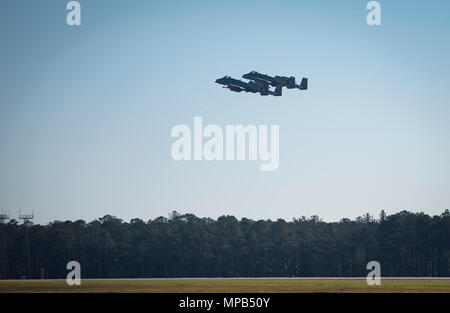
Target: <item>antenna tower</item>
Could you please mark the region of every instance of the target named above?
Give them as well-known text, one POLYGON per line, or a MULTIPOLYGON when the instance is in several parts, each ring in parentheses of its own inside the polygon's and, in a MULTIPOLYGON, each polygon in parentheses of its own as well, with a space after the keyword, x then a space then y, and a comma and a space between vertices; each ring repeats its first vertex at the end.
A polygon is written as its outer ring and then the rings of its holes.
POLYGON ((22 277, 30 279, 31 277, 31 272, 30 251, 29 230, 29 229, 32 224, 31 220, 33 220, 34 216, 34 214, 21 214, 19 211, 19 219, 23 220, 23 224, 25 227, 25 232, 23 249, 22 258, 22 277))
POLYGON ((1 213, 0 216, 0 279, 2 279, 6 278, 7 273, 8 269, 8 263, 7 250, 5 234, 5 225, 8 219, 9 219, 9 215, 1 213))

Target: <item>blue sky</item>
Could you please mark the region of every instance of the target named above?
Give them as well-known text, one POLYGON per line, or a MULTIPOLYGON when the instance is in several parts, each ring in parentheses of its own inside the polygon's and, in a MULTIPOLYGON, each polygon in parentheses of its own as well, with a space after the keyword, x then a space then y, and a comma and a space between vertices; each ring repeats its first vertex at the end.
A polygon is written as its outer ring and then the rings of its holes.
POLYGON ((173 210, 214 218, 226 214, 257 219, 270 219, 318 215, 328 221, 370 213, 376 216, 381 209, 394 213, 404 209, 437 215, 450 206, 450 88, 450 25, 448 1, 381 1, 382 26, 370 27, 366 24, 366 1, 123 1, 81 0, 82 24, 79 28, 66 26, 66 1, 36 1, 2 0, 0 15, 0 208, 15 217, 19 210, 35 212, 37 222, 44 223, 54 220, 79 219, 91 220, 110 213, 126 220, 136 217, 144 219, 166 216, 173 210), (194 116, 202 116, 205 124, 280 124, 280 168, 274 172, 260 172, 256 161, 176 162, 170 157, 170 129, 177 124, 192 125, 194 116), (213 83, 216 78, 228 75, 238 78, 252 69, 265 73, 309 78, 309 91, 285 91, 283 97, 263 97, 253 94, 232 93, 213 83))

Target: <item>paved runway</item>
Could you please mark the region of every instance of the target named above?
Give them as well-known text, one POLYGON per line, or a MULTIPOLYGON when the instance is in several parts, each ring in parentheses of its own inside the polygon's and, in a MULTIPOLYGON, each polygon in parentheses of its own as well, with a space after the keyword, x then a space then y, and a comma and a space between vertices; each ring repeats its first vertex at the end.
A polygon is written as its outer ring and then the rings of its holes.
MULTIPOLYGON (((125 279, 127 278, 111 279, 114 280, 366 280, 366 277, 218 277, 214 278, 137 278, 125 279)), ((388 280, 444 280, 450 280, 450 277, 381 277, 381 279, 388 280)), ((94 280, 112 280, 110 279, 91 279, 94 280)))

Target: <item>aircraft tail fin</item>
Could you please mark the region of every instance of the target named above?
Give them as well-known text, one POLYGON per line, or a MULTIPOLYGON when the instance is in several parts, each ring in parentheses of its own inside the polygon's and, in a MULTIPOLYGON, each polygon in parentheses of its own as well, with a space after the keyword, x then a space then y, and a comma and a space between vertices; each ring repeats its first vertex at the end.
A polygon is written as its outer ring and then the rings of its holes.
POLYGON ((301 85, 300 83, 299 89, 302 90, 307 90, 308 88, 308 79, 306 78, 302 78, 301 85))
POLYGON ((295 82, 295 77, 291 76, 288 80, 287 87, 288 89, 292 89, 296 87, 295 82))

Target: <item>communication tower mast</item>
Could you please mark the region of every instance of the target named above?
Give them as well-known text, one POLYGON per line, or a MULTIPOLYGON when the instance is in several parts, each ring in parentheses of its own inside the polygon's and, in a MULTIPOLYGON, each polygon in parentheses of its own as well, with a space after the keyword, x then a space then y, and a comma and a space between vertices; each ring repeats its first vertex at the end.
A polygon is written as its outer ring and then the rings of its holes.
POLYGON ((2 279, 6 278, 7 273, 8 269, 8 263, 7 250, 5 234, 5 225, 8 219, 9 219, 9 215, 1 213, 0 216, 0 279, 2 279))
POLYGON ((19 211, 19 219, 23 220, 23 224, 25 227, 25 232, 23 249, 22 258, 22 276, 25 278, 31 278, 31 272, 30 251, 29 230, 29 226, 33 225, 32 224, 31 220, 33 220, 34 216, 34 214, 21 214, 19 211))

